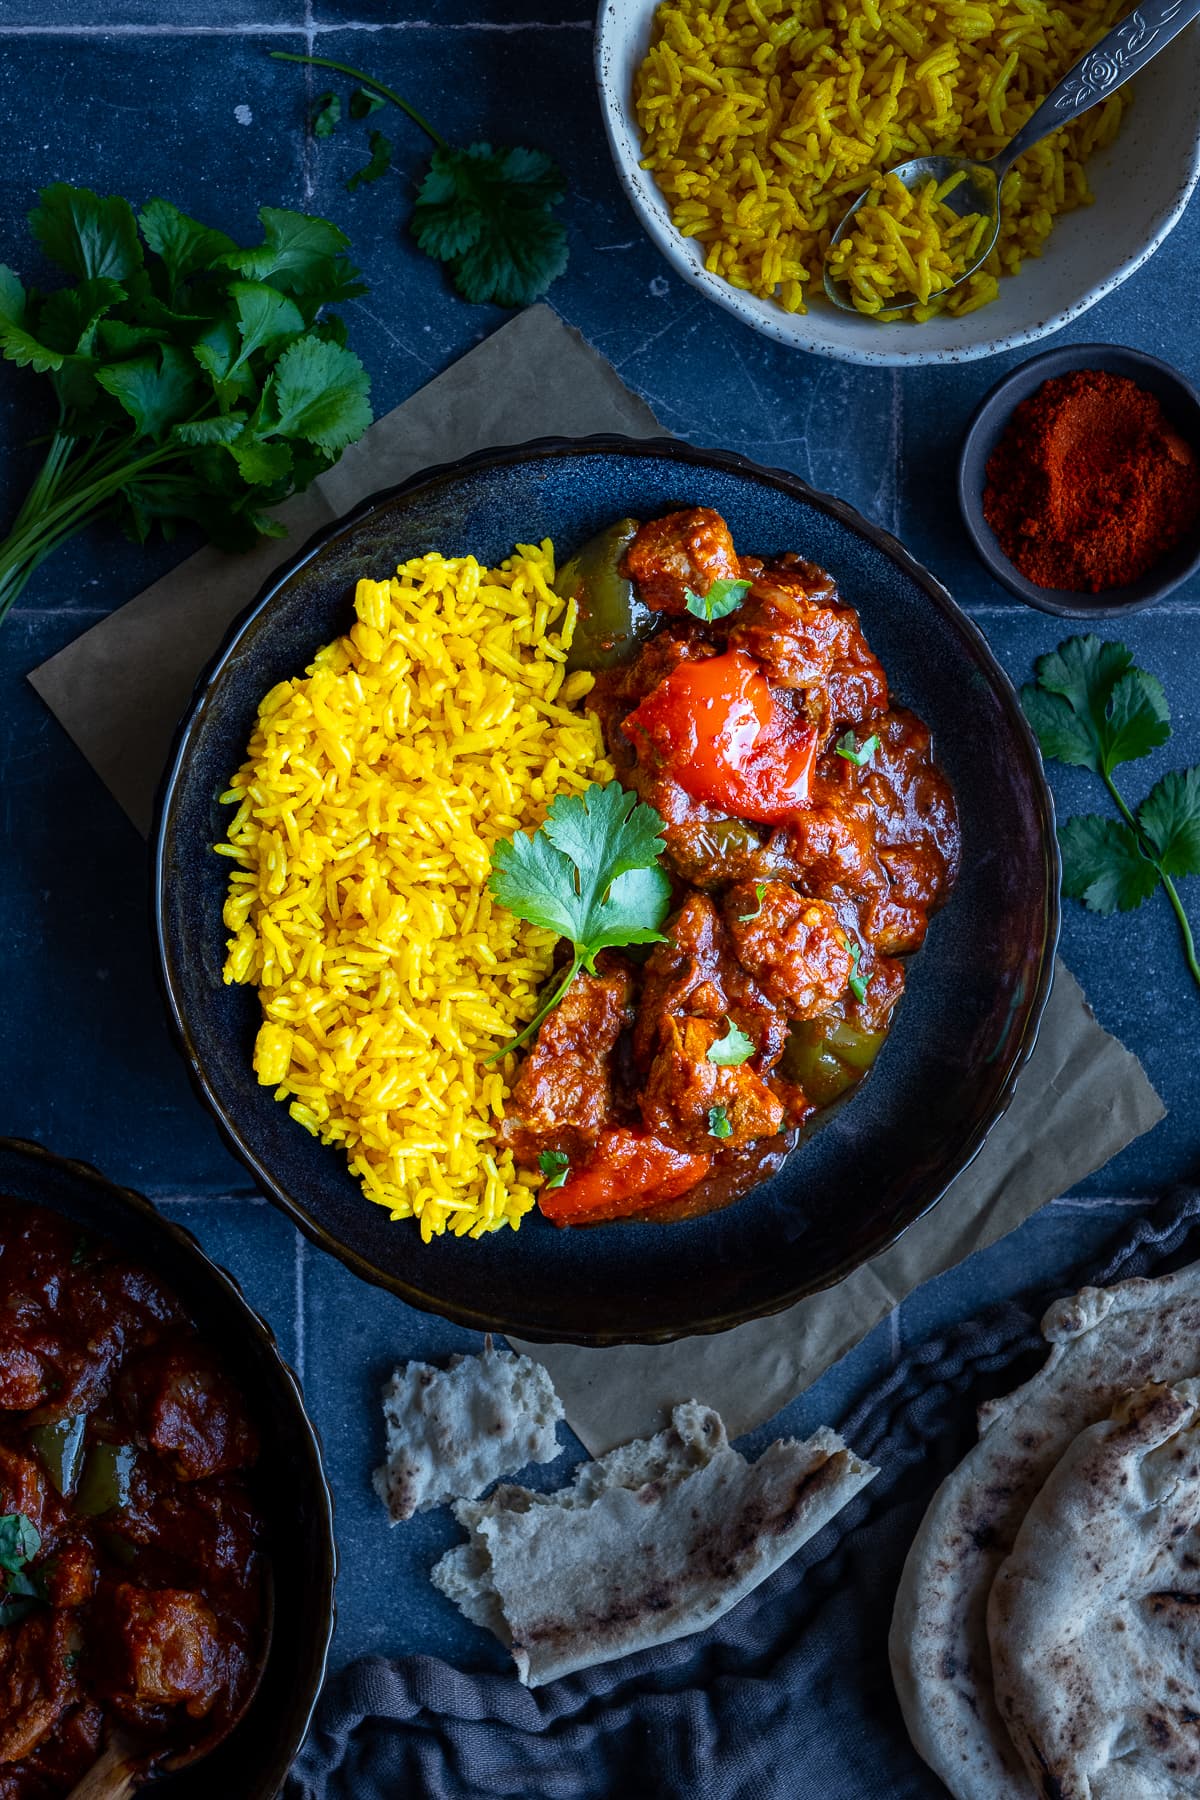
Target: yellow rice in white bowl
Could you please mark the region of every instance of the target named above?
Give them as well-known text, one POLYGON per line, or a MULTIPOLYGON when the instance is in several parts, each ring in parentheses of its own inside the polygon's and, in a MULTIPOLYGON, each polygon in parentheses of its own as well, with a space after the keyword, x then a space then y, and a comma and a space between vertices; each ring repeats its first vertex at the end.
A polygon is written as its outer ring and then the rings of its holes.
POLYGON ((489 1059, 532 1016, 558 940, 495 905, 486 889, 495 841, 539 825, 554 794, 613 778, 596 720, 578 708, 592 677, 564 671, 575 611, 554 592, 553 546, 522 546, 498 569, 433 553, 405 563, 392 580, 359 582, 351 632, 318 652, 303 676, 277 685, 262 701, 245 763, 221 798, 238 807, 219 851, 234 861, 224 915, 229 935, 225 980, 256 985, 264 1014, 255 1049, 255 1072, 308 1131, 343 1150, 366 1195, 399 1219, 417 1217, 424 1240, 446 1230, 474 1237, 518 1222, 532 1206, 537 1178, 519 1172, 495 1139, 516 1058, 489 1059))
MULTIPOLYGON (((988 161, 1004 147, 1062 75, 1129 9, 1127 0, 924 0, 665 0, 656 13, 650 47, 634 84, 645 162, 668 199, 675 228, 703 244, 707 270, 790 311, 803 310, 820 286, 830 235, 872 176, 912 157, 946 151, 988 161)), ((1084 163, 1115 137, 1130 93, 1126 86, 1025 154, 1003 183, 1001 239, 983 267, 936 304, 958 314, 995 300, 1000 276, 1017 273, 1026 257, 1039 254, 1057 216, 1091 200, 1084 163)))
POLYGON ((1101 0, 922 0, 614 0, 600 0, 595 65, 605 125, 617 170, 640 221, 673 270, 744 323, 787 345, 867 365, 956 363, 1027 345, 1076 318, 1141 266, 1178 221, 1200 175, 1200 33, 1188 29, 1131 83, 1132 103, 1115 130, 1119 95, 1022 163, 1018 233, 1001 247, 1005 270, 1023 258, 1019 278, 998 280, 998 296, 982 304, 980 286, 918 325, 843 313, 815 294, 822 271, 812 265, 821 241, 879 169, 920 149, 974 148, 989 156, 1023 119, 1056 72, 1120 13, 1101 0), (684 47, 663 46, 669 23, 684 47))

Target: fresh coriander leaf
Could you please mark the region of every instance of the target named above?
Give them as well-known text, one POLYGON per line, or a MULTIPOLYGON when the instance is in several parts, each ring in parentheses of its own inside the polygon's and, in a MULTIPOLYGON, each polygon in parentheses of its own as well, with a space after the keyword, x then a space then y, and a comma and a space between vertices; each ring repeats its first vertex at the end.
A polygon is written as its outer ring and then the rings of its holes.
POLYGON ((271 441, 263 441, 247 431, 229 444, 228 448, 245 482, 252 486, 270 487, 287 479, 293 468, 293 457, 290 445, 271 441))
POLYGON ((106 278, 82 282, 73 288, 65 288, 49 296, 42 304, 38 318, 39 334, 47 344, 69 355, 77 353, 91 355, 94 349, 95 327, 104 316, 126 299, 126 292, 119 284, 106 278))
POLYGON ((236 249, 220 259, 222 263, 250 280, 270 283, 296 299, 314 299, 322 303, 365 292, 365 285, 357 281, 358 272, 344 261, 350 240, 330 221, 282 209, 263 207, 258 214, 264 228, 264 245, 251 249, 236 249))
POLYGON ((540 1153, 538 1159, 540 1169, 547 1178, 546 1185, 547 1190, 559 1188, 565 1184, 569 1170, 570 1159, 567 1154, 559 1151, 549 1150, 540 1153))
POLYGON ((352 93, 349 103, 349 113, 352 120, 363 121, 387 103, 383 96, 360 86, 352 93))
POLYGON ((582 796, 557 794, 542 827, 532 835, 522 832, 496 845, 489 887, 495 899, 518 916, 571 940, 582 964, 594 969, 594 957, 602 947, 662 941, 659 927, 670 905, 670 880, 656 863, 664 846, 661 817, 616 783, 590 785, 582 796))
POLYGON ((118 401, 133 420, 138 435, 159 440, 190 410, 195 393, 195 385, 189 360, 183 351, 174 346, 164 344, 155 355, 148 355, 100 369, 96 377, 101 386, 118 401))
POLYGON ((293 301, 266 283, 232 282, 227 290, 236 310, 241 349, 232 367, 237 367, 260 349, 270 354, 305 331, 305 320, 293 301))
POLYGON ((1200 874, 1200 766, 1169 772, 1153 787, 1138 810, 1138 823, 1155 852, 1160 869, 1168 876, 1189 876, 1200 874))
POLYGON ((707 622, 722 618, 739 609, 751 587, 751 581, 719 577, 714 580, 705 595, 701 596, 689 587, 685 587, 685 606, 689 613, 707 622))
POLYGON ((313 136, 320 139, 330 137, 341 118, 342 106, 340 97, 332 91, 327 91, 318 97, 314 103, 311 125, 313 136))
POLYGON ((862 767, 870 763, 880 743, 879 737, 873 734, 864 740, 863 744, 858 746, 854 730, 848 730, 837 742, 835 747, 837 754, 856 767, 862 767))
POLYGON ((606 861, 605 883, 624 873, 653 865, 665 847, 662 819, 653 807, 640 802, 616 782, 590 785, 582 795, 558 794, 552 803, 542 828, 555 847, 574 862, 582 874, 600 850, 606 861))
POLYGON ((713 1042, 706 1053, 707 1061, 720 1066, 740 1066, 754 1054, 755 1048, 753 1040, 738 1028, 728 1015, 725 1021, 728 1028, 726 1035, 713 1042))
POLYGON ((367 164, 355 171, 347 181, 345 185, 348 192, 355 192, 360 186, 372 183, 381 177, 390 167, 392 158, 392 142, 382 131, 374 130, 369 136, 370 158, 367 164))
POLYGON ((739 922, 749 922, 760 915, 762 909, 766 883, 755 883, 755 891, 757 903, 754 911, 739 916, 739 922))
POLYGON ((708 1116, 708 1134, 718 1139, 728 1138, 732 1133, 732 1126, 729 1120, 724 1106, 718 1105, 709 1109, 708 1116))
POLYGON ((570 940, 574 955, 563 978, 524 1029, 494 1056, 503 1056, 530 1037, 561 998, 582 967, 595 972, 595 958, 602 948, 664 941, 659 929, 671 904, 671 882, 657 861, 665 846, 660 834, 663 822, 656 811, 614 783, 589 785, 582 795, 557 794, 541 827, 532 834, 521 832, 495 846, 489 889, 495 899, 518 917, 570 940))
POLYGON ((1038 687, 1022 689, 1022 704, 1047 756, 1106 775, 1122 763, 1144 756, 1170 736, 1169 709, 1157 678, 1133 666, 1131 654, 1124 645, 1092 636, 1071 638, 1036 663, 1038 687))
POLYGON ((284 437, 305 439, 332 456, 362 434, 370 423, 369 378, 357 356, 333 342, 308 336, 294 341, 279 358, 263 392, 270 432, 284 437))
POLYGON ((1109 704, 1108 737, 1105 765, 1107 772, 1128 761, 1140 759, 1167 742, 1171 734, 1169 707, 1160 683, 1155 676, 1135 667, 1115 685, 1109 704))
POLYGON ((253 371, 244 365, 235 369, 241 354, 242 338, 235 322, 230 316, 217 319, 192 348, 192 354, 211 382, 218 404, 225 410, 242 399, 248 400, 257 394, 257 383, 253 371))
POLYGON ((12 1575, 18 1574, 37 1554, 41 1546, 41 1534, 28 1517, 20 1513, 0 1515, 0 1569, 12 1575))
POLYGON ((861 1003, 865 1000, 871 977, 860 975, 859 969, 862 953, 862 945, 847 938, 845 945, 851 956, 851 968, 847 985, 856 1000, 861 1003))
POLYGON ((179 208, 159 197, 148 202, 138 216, 137 222, 150 249, 162 259, 172 294, 180 283, 209 268, 221 258, 236 249, 233 240, 223 232, 203 225, 184 214, 179 208))
POLYGON ((196 421, 185 421, 174 426, 171 435, 174 440, 196 448, 229 443, 239 436, 246 424, 246 414, 238 412, 196 421))
POLYGON ((102 198, 89 190, 58 183, 41 190, 38 205, 29 215, 33 233, 51 259, 73 276, 86 279, 106 277, 121 282, 142 266, 143 255, 133 211, 126 200, 113 196, 102 198))
POLYGON ((1154 864, 1145 856, 1134 832, 1123 822, 1094 815, 1072 817, 1061 826, 1058 833, 1063 859, 1062 893, 1080 900, 1092 911, 1107 916, 1117 910, 1128 911, 1140 906, 1153 892, 1160 875, 1154 864))
POLYGON ((566 188, 556 164, 542 152, 523 148, 493 149, 488 143, 475 143, 464 149, 437 147, 413 209, 411 228, 422 250, 447 264, 460 293, 473 302, 520 306, 539 298, 565 268, 568 257, 564 227, 548 210, 562 199, 566 188))
POLYGON ((27 297, 19 279, 7 265, 0 265, 0 354, 19 367, 31 367, 37 374, 60 370, 65 360, 64 353, 41 341, 37 334, 29 328, 27 297))

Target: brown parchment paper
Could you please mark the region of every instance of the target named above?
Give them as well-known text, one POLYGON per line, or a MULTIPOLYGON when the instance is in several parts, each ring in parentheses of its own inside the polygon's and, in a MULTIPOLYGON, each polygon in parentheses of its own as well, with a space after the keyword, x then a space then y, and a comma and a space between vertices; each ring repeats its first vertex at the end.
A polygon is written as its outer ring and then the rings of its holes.
MULTIPOLYGON (((369 430, 311 490, 278 509, 289 535, 238 559, 203 549, 34 671, 29 678, 141 832, 149 831, 157 785, 176 726, 199 675, 231 623, 267 578, 315 532, 370 494, 427 467, 481 449, 546 436, 612 431, 645 437, 661 430, 650 410, 551 308, 539 305, 518 316, 369 430)), ((1059 963, 1038 1044, 1010 1109, 977 1159, 937 1207, 891 1250, 834 1288, 781 1314, 719 1335, 662 1346, 583 1350, 570 1346, 520 1345, 550 1369, 573 1428, 593 1454, 659 1427, 673 1402, 693 1397, 719 1408, 733 1436, 770 1417, 858 1341, 914 1287, 998 1239, 1157 1122, 1164 1109, 1136 1059, 1097 1024, 1071 974, 1059 963)))

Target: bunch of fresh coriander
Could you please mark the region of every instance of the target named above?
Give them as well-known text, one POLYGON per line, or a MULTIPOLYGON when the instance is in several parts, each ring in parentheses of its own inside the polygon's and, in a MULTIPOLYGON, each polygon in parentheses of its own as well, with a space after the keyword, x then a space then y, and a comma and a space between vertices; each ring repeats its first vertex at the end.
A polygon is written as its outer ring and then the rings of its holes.
POLYGON ((27 290, 12 269, 0 264, 0 350, 7 359, 49 378, 56 411, 43 465, 0 548, 0 621, 34 572, 59 544, 102 516, 142 543, 156 525, 168 537, 179 520, 193 521, 220 547, 238 551, 284 530, 267 512, 330 466, 371 422, 368 378, 338 318, 324 309, 366 291, 347 255, 348 238, 328 221, 266 206, 260 211, 264 242, 246 249, 157 198, 136 215, 127 201, 59 183, 42 191, 29 223, 44 251, 75 283, 44 296, 27 290))
POLYGON ((1136 666, 1125 645, 1091 636, 1071 638, 1035 664, 1037 682, 1022 689, 1022 703, 1045 756, 1088 769, 1101 776, 1119 816, 1086 815, 1069 818, 1058 830, 1063 860, 1062 891, 1102 916, 1139 907, 1161 883, 1178 921, 1188 968, 1199 985, 1200 971, 1192 930, 1174 881, 1200 873, 1200 766, 1167 773, 1153 786, 1135 813, 1117 788, 1113 771, 1125 762, 1141 759, 1166 743, 1171 733, 1169 708, 1158 678, 1136 666))

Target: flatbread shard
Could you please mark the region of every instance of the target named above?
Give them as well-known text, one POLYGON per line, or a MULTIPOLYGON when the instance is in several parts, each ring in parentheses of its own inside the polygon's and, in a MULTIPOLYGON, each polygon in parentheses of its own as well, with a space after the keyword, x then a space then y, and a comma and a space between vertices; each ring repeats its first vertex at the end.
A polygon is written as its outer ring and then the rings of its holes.
POLYGON ((1133 1795, 1190 1796, 1200 1794, 1200 1537, 1200 1383, 1184 1382, 1175 1387, 1152 1384, 1119 1401, 1111 1417, 1084 1429, 1069 1447, 1034 1500, 992 1587, 987 1610, 996 1703, 1037 1793, 1047 1800, 1124 1800, 1133 1795))
POLYGON ((996 1572, 1013 1547, 1021 1522, 1052 1469, 1080 1430, 1108 1416, 1121 1395, 1152 1382, 1176 1383, 1200 1372, 1200 1263, 1163 1278, 1131 1280, 1103 1290, 1089 1288, 1050 1307, 1041 1326, 1052 1351, 1040 1372, 1017 1391, 980 1409, 980 1440, 935 1494, 908 1555, 897 1597, 889 1644, 896 1689, 913 1744, 958 1800, 1029 1800, 1034 1791, 994 1703, 986 1622, 987 1600, 996 1572))
POLYGON ((432 1580, 470 1618, 494 1631, 511 1649, 521 1681, 532 1687, 613 1658, 671 1641, 711 1625, 793 1554, 874 1477, 878 1470, 860 1461, 833 1432, 822 1429, 807 1441, 779 1440, 752 1465, 730 1445, 717 1413, 693 1401, 675 1407, 670 1428, 650 1439, 635 1441, 579 1468, 571 1486, 549 1495, 503 1486, 484 1502, 463 1502, 454 1509, 470 1540, 447 1554, 433 1570, 432 1580))
POLYGON ((564 1412, 547 1370, 529 1357, 491 1348, 490 1339, 482 1355, 452 1357, 444 1371, 422 1362, 410 1362, 397 1369, 383 1389, 387 1460, 375 1473, 374 1485, 395 1523, 434 1506, 480 1495, 495 1481, 532 1463, 552 1461, 559 1453, 555 1429, 564 1412))

